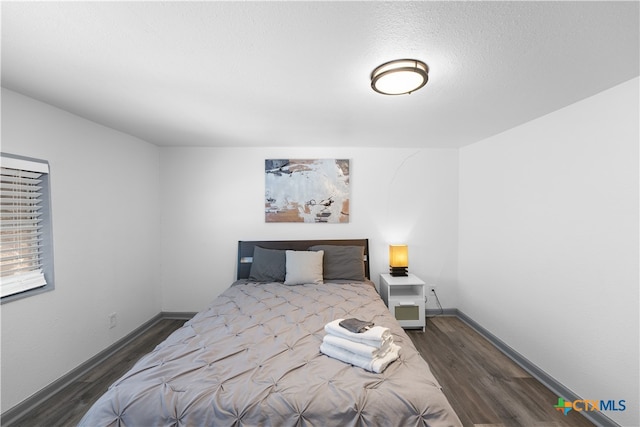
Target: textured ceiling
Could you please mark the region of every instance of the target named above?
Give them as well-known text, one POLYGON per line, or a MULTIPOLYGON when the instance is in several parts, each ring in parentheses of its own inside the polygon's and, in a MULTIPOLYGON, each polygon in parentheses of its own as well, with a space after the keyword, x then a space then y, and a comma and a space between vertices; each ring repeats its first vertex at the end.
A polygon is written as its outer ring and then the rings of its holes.
POLYGON ((2 85, 158 145, 191 146, 279 146, 458 147, 473 143, 585 98, 639 75, 639 2, 36 2, 2 2, 2 85), (369 76, 374 67, 388 60, 407 57, 421 59, 430 66, 429 84, 411 95, 387 97, 370 90, 369 76))

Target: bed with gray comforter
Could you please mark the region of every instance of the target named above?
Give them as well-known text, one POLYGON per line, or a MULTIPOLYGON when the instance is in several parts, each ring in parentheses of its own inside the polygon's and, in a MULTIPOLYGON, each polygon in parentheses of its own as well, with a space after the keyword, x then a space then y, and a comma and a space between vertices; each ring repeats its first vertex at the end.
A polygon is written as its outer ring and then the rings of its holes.
POLYGON ((199 313, 142 359, 128 372, 111 386, 80 422, 81 426, 301 426, 455 426, 461 424, 436 380, 404 331, 386 308, 371 282, 308 284, 289 287, 280 283, 256 283, 243 280, 235 283, 211 303, 207 309, 199 313), (325 356, 319 350, 325 332, 324 325, 332 320, 346 317, 366 319, 390 328, 395 342, 402 347, 399 359, 392 363, 379 375, 325 356))

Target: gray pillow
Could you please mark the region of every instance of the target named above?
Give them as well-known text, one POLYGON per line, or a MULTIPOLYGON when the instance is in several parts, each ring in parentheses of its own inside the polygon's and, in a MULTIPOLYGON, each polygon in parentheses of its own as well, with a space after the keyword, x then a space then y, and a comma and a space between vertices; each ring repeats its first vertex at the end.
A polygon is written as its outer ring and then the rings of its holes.
POLYGON ((324 280, 344 280, 365 281, 364 254, 364 246, 347 246, 325 245, 317 245, 308 249, 314 251, 324 250, 323 267, 323 274, 324 280))
POLYGON ((256 246, 254 248, 253 259, 250 270, 249 279, 254 281, 265 282, 284 282, 285 278, 286 255, 285 250, 267 249, 256 246))

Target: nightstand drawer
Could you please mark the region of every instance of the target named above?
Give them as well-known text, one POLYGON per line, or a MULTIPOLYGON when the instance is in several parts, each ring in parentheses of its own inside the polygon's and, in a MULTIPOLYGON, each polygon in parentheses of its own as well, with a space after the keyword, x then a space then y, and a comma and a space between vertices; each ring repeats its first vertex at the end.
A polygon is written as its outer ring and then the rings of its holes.
POLYGON ((391 312, 403 328, 420 328, 424 330, 425 326, 425 303, 424 299, 425 283, 414 275, 410 274, 402 277, 395 277, 388 274, 382 274, 380 283, 381 297, 391 312))
POLYGON ((424 328, 425 324, 424 311, 424 305, 419 302, 421 301, 414 301, 396 300, 392 298, 389 302, 389 309, 394 316, 403 328, 424 328))

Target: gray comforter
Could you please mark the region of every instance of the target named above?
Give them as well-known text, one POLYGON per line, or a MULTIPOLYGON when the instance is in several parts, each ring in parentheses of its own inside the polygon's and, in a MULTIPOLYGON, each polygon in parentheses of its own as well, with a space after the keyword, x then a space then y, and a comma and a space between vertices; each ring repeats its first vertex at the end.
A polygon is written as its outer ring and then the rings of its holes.
POLYGON ((277 283, 236 282, 201 312, 140 360, 97 401, 79 423, 83 426, 313 426, 458 426, 460 422, 440 388, 438 383, 408 337, 384 305, 371 283, 327 283, 320 285, 287 286, 277 283), (324 355, 318 351, 324 335, 324 325, 334 319, 350 317, 369 320, 391 329, 395 343, 402 347, 400 357, 381 374, 372 373, 324 355))

